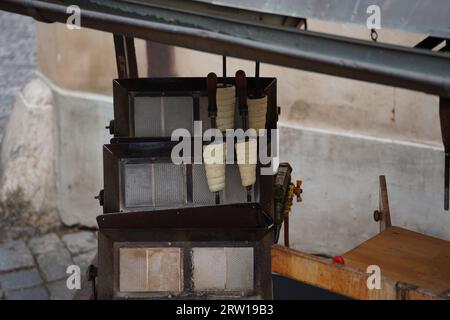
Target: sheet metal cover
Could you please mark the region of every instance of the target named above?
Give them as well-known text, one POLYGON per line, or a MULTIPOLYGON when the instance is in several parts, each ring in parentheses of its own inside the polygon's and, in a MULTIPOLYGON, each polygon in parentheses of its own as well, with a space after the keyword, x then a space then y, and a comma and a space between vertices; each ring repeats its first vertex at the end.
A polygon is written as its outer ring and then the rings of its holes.
POLYGON ((149 229, 164 229, 168 228, 175 229, 257 229, 271 229, 273 225, 273 221, 271 217, 264 212, 259 204, 255 203, 243 204, 215 206, 152 211, 150 212, 135 212, 104 214, 97 217, 97 222, 100 229, 132 229, 136 230, 149 229))

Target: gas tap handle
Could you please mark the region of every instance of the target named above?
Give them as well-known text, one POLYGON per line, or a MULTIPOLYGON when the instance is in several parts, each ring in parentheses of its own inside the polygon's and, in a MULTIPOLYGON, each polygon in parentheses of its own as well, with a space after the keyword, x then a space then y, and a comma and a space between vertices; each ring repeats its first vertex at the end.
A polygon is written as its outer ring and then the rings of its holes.
POLYGON ((217 102, 216 98, 217 94, 217 77, 215 73, 212 72, 207 75, 207 81, 208 101, 208 109, 209 117, 215 117, 217 114, 217 102))
POLYGON ((247 98, 247 84, 246 75, 244 71, 242 70, 238 70, 240 71, 237 71, 235 76, 236 86, 236 94, 238 98, 238 103, 239 111, 242 116, 246 115, 248 113, 247 98))
POLYGON ((296 186, 294 187, 293 192, 295 194, 297 201, 298 202, 302 202, 302 198, 301 194, 303 193, 303 189, 301 188, 302 184, 302 180, 297 180, 296 182, 296 186))

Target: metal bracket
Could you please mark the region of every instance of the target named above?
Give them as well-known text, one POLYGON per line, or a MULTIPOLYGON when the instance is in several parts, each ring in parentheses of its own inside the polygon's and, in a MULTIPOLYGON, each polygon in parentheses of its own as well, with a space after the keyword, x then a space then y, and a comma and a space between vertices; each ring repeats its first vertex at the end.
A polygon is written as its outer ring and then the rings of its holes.
POLYGON ((379 185, 380 183, 379 192, 379 209, 374 212, 374 220, 380 223, 380 232, 381 232, 388 228, 392 226, 391 221, 390 211, 389 204, 387 187, 385 175, 384 177, 383 175, 379 177, 379 185))
POLYGON ((98 195, 93 198, 97 199, 99 201, 99 205, 102 206, 104 205, 104 190, 102 190, 104 189, 100 190, 98 195))
POLYGON ((104 128, 108 130, 109 130, 110 135, 114 135, 114 125, 115 121, 114 120, 110 120, 109 125, 104 128))
POLYGON ((118 78, 138 78, 137 62, 134 42, 134 38, 127 37, 122 35, 118 35, 114 34, 114 40, 116 59, 118 74, 118 78))
POLYGON ((86 274, 87 276, 87 280, 90 282, 92 282, 92 291, 93 299, 96 300, 97 300, 96 280, 96 279, 98 275, 98 271, 97 267, 92 264, 88 267, 86 274))
POLYGON ((399 300, 407 300, 407 295, 409 291, 417 290, 418 286, 416 286, 401 282, 397 282, 395 286, 396 290, 396 299, 399 300))

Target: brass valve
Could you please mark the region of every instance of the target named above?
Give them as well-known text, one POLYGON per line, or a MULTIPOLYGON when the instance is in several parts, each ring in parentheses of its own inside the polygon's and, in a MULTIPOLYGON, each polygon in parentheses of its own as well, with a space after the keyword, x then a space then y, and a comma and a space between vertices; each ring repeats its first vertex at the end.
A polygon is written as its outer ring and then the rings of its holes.
POLYGON ((302 185, 302 180, 297 180, 296 185, 292 183, 290 183, 288 187, 288 191, 286 199, 283 210, 283 216, 286 217, 288 216, 291 210, 292 205, 294 196, 296 196, 297 200, 297 202, 301 202, 303 200, 302 199, 301 195, 303 191, 301 187, 302 185))
POLYGON ((301 187, 302 185, 302 180, 297 180, 296 185, 293 190, 293 194, 297 197, 297 202, 302 202, 302 198, 301 195, 303 191, 301 187))

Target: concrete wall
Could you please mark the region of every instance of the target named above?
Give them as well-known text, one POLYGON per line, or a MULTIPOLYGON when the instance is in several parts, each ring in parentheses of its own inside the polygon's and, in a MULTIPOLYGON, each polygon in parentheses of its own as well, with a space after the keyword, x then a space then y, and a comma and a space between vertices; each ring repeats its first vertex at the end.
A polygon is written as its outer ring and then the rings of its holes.
MULTIPOLYGON (((76 91, 83 91, 102 94, 112 94, 112 79, 117 78, 117 71, 114 48, 113 36, 108 33, 88 29, 74 30, 69 30, 64 24, 49 24, 37 23, 37 28, 38 46, 37 50, 38 66, 39 70, 54 83, 63 88, 76 91)), ((145 76, 147 73, 147 68, 145 42, 138 39, 135 43, 138 62, 138 68, 140 76, 145 76)))
POLYGON ((32 18, 25 17, 10 13, 0 11, 0 108, 0 142, 3 135, 4 129, 9 118, 15 97, 19 93, 21 88, 30 80, 36 67, 36 27, 32 18))
MULTIPOLYGON (((21 189, 24 201, 29 202, 33 210, 34 227, 42 229, 58 226, 62 223, 67 226, 97 227, 95 217, 103 212, 95 197, 103 187, 103 169, 102 146, 109 141, 110 136, 105 126, 113 116, 112 107, 112 99, 108 96, 65 90, 55 85, 40 74, 36 74, 34 78, 17 97, 11 117, 5 132, 5 136, 1 150, 0 164, 2 168, 0 176, 0 201, 7 201, 15 191, 21 189)), ((24 215, 21 211, 17 215, 24 215)))
POLYGON ((102 209, 95 197, 103 187, 103 145, 108 143, 111 137, 105 127, 113 117, 112 99, 108 96, 63 90, 56 86, 51 86, 55 96, 55 106, 58 137, 57 162, 57 205, 62 222, 66 225, 78 225, 90 227, 97 227, 95 217, 102 213, 102 209))
POLYGON ((444 179, 443 152, 440 148, 399 140, 391 140, 306 127, 281 124, 280 137, 280 147, 281 161, 288 161, 294 168, 293 176, 303 178, 303 203, 294 204, 290 222, 291 246, 305 251, 333 255, 342 254, 378 232, 378 224, 373 221, 373 211, 378 208, 379 175, 386 175, 393 226, 400 226, 444 239, 450 240, 450 214, 443 211, 444 179))

